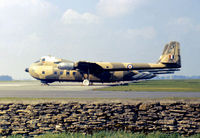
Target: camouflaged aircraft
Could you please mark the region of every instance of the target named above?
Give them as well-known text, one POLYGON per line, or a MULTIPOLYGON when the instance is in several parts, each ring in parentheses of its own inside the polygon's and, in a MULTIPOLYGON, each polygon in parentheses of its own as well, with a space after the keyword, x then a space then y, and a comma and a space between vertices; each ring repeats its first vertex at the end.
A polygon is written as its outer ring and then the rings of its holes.
POLYGON ((75 62, 50 56, 45 56, 40 58, 40 60, 33 63, 30 67, 25 69, 26 72, 29 72, 32 77, 36 79, 41 81, 41 83, 45 84, 52 83, 56 81, 74 81, 81 82, 86 86, 91 84, 94 82, 116 82, 131 81, 145 79, 149 79, 153 78, 159 74, 170 74, 176 71, 180 71, 181 66, 180 47, 178 42, 173 41, 165 45, 164 50, 158 62, 156 63, 121 63, 99 62, 93 62, 81 61, 75 62))

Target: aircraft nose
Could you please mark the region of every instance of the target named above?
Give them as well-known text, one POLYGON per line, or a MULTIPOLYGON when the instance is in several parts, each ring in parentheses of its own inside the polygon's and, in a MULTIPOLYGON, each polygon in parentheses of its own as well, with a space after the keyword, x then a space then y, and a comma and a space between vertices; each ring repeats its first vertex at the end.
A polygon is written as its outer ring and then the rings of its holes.
POLYGON ((26 67, 25 72, 29 72, 29 68, 27 68, 26 67))

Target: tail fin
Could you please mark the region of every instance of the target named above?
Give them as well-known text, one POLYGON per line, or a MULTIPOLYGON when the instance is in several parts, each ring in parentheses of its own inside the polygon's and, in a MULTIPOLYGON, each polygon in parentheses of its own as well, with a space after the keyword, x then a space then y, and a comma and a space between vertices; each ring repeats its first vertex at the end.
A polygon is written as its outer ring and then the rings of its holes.
POLYGON ((171 43, 166 44, 163 52, 158 62, 159 63, 165 64, 170 67, 175 68, 180 68, 181 66, 181 61, 180 50, 180 46, 179 42, 173 41, 169 42, 171 43))

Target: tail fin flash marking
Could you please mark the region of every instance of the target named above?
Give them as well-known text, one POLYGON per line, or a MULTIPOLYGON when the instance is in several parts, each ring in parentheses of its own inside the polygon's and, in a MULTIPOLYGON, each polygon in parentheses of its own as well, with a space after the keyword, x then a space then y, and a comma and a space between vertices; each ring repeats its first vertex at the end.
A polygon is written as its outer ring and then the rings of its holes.
POLYGON ((169 59, 173 60, 174 59, 174 55, 169 55, 169 59))
POLYGON ((157 62, 160 63, 165 64, 169 66, 172 66, 176 68, 180 68, 181 66, 181 62, 180 49, 180 45, 179 43, 175 41, 171 41, 170 43, 166 44, 163 52, 161 56, 159 61, 157 62))

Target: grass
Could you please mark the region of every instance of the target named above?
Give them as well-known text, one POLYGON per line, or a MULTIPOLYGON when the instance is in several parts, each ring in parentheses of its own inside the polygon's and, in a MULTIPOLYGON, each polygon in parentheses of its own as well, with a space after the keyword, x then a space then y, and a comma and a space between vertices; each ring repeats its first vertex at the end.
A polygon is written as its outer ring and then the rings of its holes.
POLYGON ((120 86, 110 87, 99 89, 96 90, 100 91, 98 90, 107 91, 142 91, 159 92, 200 92, 200 81, 199 79, 197 80, 152 80, 144 81, 133 83, 131 83, 126 86, 120 86))
POLYGON ((47 103, 64 103, 62 104, 68 103, 75 102, 87 104, 94 103, 113 103, 136 104, 142 102, 159 102, 163 103, 180 102, 194 103, 198 103, 200 102, 200 98, 198 97, 172 97, 154 98, 28 98, 10 97, 0 97, 0 104, 15 103, 26 104, 30 104, 47 103))
MULTIPOLYGON (((100 132, 96 132, 92 134, 78 133, 64 133, 56 134, 48 133, 43 135, 37 136, 34 137, 37 138, 181 138, 184 136, 181 136, 177 133, 171 134, 167 134, 158 132, 152 133, 147 134, 147 135, 143 133, 132 133, 121 131, 116 131, 118 132, 112 131, 102 131, 100 132)), ((24 136, 16 135, 14 136, 10 136, 7 138, 21 138, 24 136)), ((197 135, 190 136, 190 138, 199 138, 200 136, 200 134, 195 134, 197 135)))

